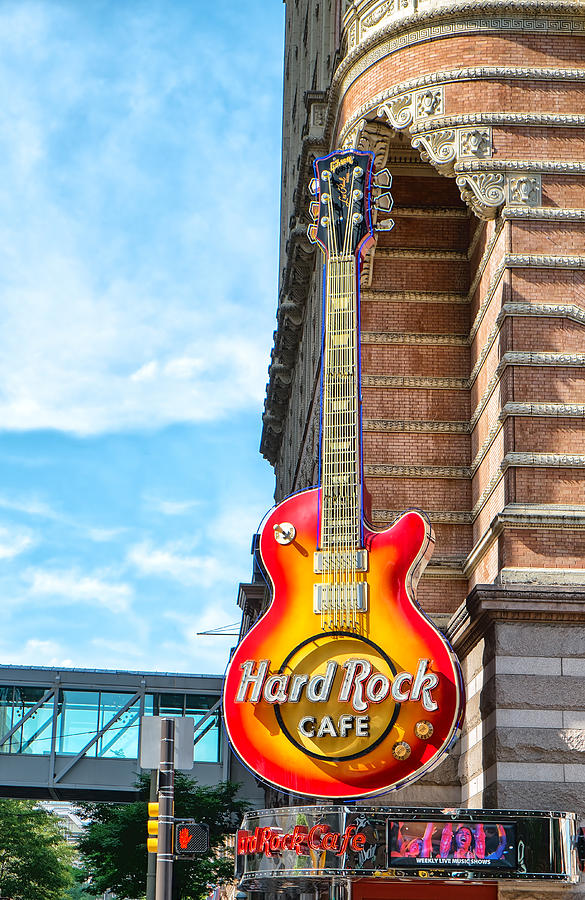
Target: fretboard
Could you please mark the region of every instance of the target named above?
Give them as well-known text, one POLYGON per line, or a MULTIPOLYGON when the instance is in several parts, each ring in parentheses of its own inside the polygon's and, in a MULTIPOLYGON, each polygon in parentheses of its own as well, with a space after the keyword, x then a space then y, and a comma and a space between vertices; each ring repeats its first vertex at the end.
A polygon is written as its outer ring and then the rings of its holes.
POLYGON ((359 393, 359 369, 357 328, 356 265, 354 255, 330 257, 326 272, 321 451, 321 476, 322 498, 321 521, 321 545, 323 549, 355 549, 361 545, 362 500, 360 448, 359 393))

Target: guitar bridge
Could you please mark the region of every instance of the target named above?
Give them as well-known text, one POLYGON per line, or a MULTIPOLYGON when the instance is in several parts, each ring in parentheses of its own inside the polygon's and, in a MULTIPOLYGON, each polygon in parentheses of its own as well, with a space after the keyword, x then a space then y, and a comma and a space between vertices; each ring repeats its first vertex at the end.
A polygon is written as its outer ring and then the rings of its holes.
POLYGON ((346 573, 349 572, 366 572, 368 568, 368 552, 365 548, 351 551, 335 550, 318 551, 314 553, 314 572, 317 574, 328 573, 333 571, 346 573))
POLYGON ((368 591, 368 582, 355 582, 353 583, 321 584, 314 584, 314 613, 320 613, 352 611, 363 613, 367 611, 368 591))

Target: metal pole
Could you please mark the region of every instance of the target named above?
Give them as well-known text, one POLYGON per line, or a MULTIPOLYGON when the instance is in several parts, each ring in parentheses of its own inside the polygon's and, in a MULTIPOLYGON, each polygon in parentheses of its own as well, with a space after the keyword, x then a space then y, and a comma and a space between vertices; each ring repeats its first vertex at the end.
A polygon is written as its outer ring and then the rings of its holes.
POLYGON ((173 838, 174 808, 174 752, 175 720, 171 718, 162 718, 161 723, 161 743, 158 788, 159 818, 158 845, 156 864, 156 881, 155 900, 172 900, 173 858, 173 849, 172 844, 173 838))
MULTIPOLYGON (((147 868, 146 900, 155 900, 156 861, 158 857, 153 853, 148 853, 147 868)), ((153 802, 157 801, 157 769, 152 769, 150 776, 150 785, 149 800, 153 802)))

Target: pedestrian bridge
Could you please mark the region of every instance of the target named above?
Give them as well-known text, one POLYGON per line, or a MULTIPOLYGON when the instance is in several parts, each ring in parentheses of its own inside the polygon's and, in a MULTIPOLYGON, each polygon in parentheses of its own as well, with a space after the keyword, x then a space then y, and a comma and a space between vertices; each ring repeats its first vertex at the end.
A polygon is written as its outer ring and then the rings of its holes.
POLYGON ((228 779, 242 783, 241 794, 256 805, 261 805, 263 795, 254 778, 231 753, 221 721, 221 699, 222 680, 220 676, 34 667, 0 666, 0 796, 62 799, 94 799, 123 801, 136 799, 135 783, 139 772, 138 753, 141 716, 191 716, 195 719, 194 768, 189 774, 204 786, 228 779))

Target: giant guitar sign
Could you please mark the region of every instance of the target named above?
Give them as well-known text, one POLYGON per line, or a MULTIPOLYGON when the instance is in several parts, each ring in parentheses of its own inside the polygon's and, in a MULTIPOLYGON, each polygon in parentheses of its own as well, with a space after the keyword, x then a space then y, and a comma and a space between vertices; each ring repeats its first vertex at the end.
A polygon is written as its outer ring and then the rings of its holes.
MULTIPOLYGON (((322 387, 320 486, 292 495, 269 512, 262 523, 259 546, 261 562, 273 588, 272 604, 235 650, 226 673, 223 710, 230 741, 245 764, 267 782, 287 791, 323 798, 358 798, 399 788, 436 766, 456 737, 463 709, 460 669, 450 646, 416 604, 415 587, 434 545, 429 520, 420 511, 406 511, 386 531, 376 532, 363 521, 359 354, 359 270, 364 251, 373 238, 370 203, 372 184, 390 185, 387 171, 372 175, 373 155, 343 150, 315 161, 315 222, 309 235, 320 245, 325 257, 325 294, 322 387)), ((387 194, 377 203, 390 208, 387 194)))

